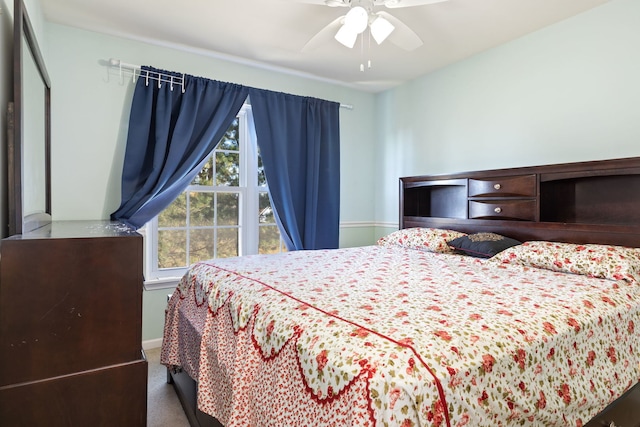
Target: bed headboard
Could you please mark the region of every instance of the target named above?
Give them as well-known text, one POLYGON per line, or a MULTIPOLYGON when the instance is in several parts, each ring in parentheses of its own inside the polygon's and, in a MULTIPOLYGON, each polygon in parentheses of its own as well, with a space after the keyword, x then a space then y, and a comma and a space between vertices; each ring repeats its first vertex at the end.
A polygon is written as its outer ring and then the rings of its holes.
POLYGON ((479 171, 440 175, 406 177, 400 178, 400 228, 421 227, 447 228, 468 233, 481 232, 493 232, 521 240, 542 240, 578 243, 596 243, 640 247, 640 157, 479 171))

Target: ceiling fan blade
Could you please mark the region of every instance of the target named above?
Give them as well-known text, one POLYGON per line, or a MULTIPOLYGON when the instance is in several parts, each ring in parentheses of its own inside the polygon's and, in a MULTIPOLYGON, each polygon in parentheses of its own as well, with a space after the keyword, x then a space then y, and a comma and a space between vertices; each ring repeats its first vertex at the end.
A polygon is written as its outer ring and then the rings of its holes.
POLYGON ((385 11, 380 11, 375 14, 388 20, 395 28, 387 38, 386 40, 403 49, 409 51, 415 50, 423 44, 423 42, 419 36, 409 27, 401 21, 385 11))
POLYGON ((323 0, 324 4, 330 7, 350 7, 351 0, 323 0))
POLYGON ((323 28, 317 33, 303 46, 302 51, 303 52, 311 50, 323 44, 325 44, 331 41, 341 26, 344 20, 344 16, 342 16, 337 18, 323 28))
POLYGON ((349 0, 292 0, 297 3, 310 4, 326 6, 333 7, 348 7, 350 4, 349 0))
POLYGON ((388 8, 398 8, 418 6, 426 5, 443 2, 449 0, 385 0, 384 5, 388 8))

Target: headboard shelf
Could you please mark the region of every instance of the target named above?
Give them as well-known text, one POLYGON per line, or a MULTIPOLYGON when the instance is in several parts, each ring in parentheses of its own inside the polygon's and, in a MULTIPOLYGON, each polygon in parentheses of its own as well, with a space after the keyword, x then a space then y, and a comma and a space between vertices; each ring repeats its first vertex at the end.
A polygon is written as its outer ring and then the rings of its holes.
POLYGON ((578 177, 545 182, 540 184, 541 204, 540 202, 541 221, 589 224, 640 225, 640 209, 638 209, 638 196, 633 197, 631 193, 640 194, 640 174, 636 175, 615 175, 595 176, 582 178, 578 177))
POLYGON ((640 157, 631 158, 467 172, 455 174, 411 177, 400 178, 400 228, 419 227, 449 228, 465 232, 495 232, 521 240, 541 240, 612 244, 640 247, 640 157))
POLYGON ((426 185, 416 185, 410 186, 405 189, 405 211, 407 215, 420 216, 426 216, 452 218, 467 218, 467 191, 466 180, 448 180, 444 181, 438 180, 436 181, 431 181, 426 185))

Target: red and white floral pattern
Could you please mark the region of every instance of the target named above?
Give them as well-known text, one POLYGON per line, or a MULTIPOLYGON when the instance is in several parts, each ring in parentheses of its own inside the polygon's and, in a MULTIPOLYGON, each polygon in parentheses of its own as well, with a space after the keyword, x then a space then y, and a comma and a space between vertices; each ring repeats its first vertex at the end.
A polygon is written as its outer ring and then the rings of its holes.
POLYGON ((398 230, 378 239, 377 244, 383 246, 395 245, 410 249, 415 249, 432 252, 443 253, 454 253, 454 248, 450 247, 448 242, 460 237, 466 236, 467 234, 453 230, 433 228, 426 228, 416 227, 398 230))
POLYGON ((637 323, 640 318, 640 284, 629 281, 613 281, 514 265, 498 264, 471 257, 411 250, 391 245, 320 251, 301 251, 266 257, 252 256, 196 264, 182 280, 169 303, 161 359, 163 364, 182 366, 199 381, 198 406, 228 427, 245 426, 536 426, 581 426, 640 379, 637 323))
POLYGON ((615 280, 623 280, 640 281, 640 249, 618 246, 591 244, 577 244, 540 241, 528 241, 519 246, 510 248, 500 253, 494 257, 494 261, 509 264, 517 264, 552 270, 615 280))

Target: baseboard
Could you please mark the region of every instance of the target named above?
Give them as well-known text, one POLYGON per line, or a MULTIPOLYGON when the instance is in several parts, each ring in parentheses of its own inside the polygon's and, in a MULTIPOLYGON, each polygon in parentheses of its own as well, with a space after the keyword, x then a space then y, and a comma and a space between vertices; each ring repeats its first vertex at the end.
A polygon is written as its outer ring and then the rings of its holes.
POLYGON ((162 344, 162 338, 156 338, 158 339, 154 339, 143 341, 142 344, 142 348, 145 350, 149 350, 157 348, 160 348, 162 344))

